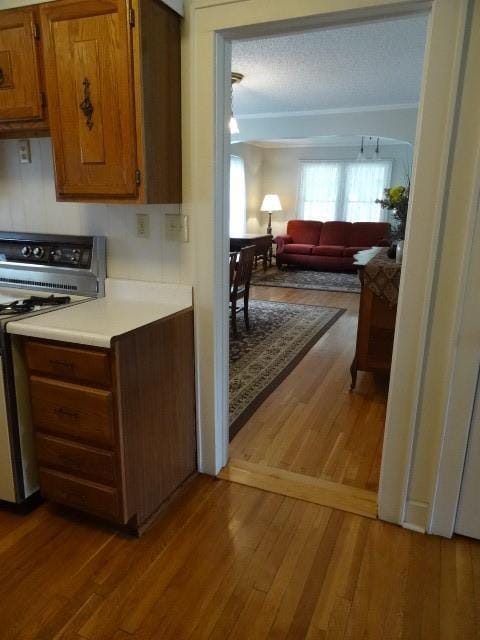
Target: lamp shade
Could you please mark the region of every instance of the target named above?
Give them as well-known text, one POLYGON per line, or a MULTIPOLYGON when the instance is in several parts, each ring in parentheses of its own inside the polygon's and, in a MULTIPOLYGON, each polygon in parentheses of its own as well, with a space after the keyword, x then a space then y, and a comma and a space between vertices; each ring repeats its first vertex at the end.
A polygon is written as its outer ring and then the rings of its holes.
POLYGON ((263 212, 267 212, 282 211, 282 207, 279 196, 276 194, 268 194, 264 196, 264 198, 260 210, 263 212))

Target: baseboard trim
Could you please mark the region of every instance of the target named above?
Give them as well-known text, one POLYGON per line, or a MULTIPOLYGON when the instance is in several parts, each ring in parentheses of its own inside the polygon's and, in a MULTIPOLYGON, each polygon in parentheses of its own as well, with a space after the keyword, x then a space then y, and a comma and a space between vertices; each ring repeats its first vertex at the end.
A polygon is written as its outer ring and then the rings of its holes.
POLYGON ((401 525, 405 528, 417 532, 422 533, 426 532, 428 516, 428 503, 420 501, 415 501, 411 500, 407 502, 404 521, 401 525))
POLYGON ((301 500, 375 519, 377 518, 377 494, 374 492, 288 471, 246 461, 239 459, 231 459, 228 465, 222 469, 219 475, 221 479, 237 483, 301 500))

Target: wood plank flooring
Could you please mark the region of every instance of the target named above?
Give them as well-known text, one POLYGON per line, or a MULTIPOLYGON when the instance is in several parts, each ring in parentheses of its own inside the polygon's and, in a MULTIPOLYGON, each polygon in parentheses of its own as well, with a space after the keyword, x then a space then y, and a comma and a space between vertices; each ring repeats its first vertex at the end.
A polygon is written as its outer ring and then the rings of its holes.
POLYGON ((112 529, 44 504, 29 516, 15 515, 0 508, 0 637, 4 640, 226 640, 394 640, 480 640, 480 544, 464 538, 446 540, 410 532, 389 524, 201 475, 192 481, 141 539, 128 538, 112 529))
POLYGON ((228 464, 218 476, 223 479, 302 500, 303 500, 372 518, 377 518, 377 493, 326 480, 279 469, 242 460, 230 459, 228 464))
POLYGON ((357 386, 354 392, 350 393, 350 366, 355 348, 359 295, 354 294, 268 287, 254 287, 252 293, 253 298, 295 303, 310 304, 347 308, 346 313, 326 332, 298 365, 253 415, 231 442, 229 455, 233 459, 314 477, 376 492, 378 487, 388 385, 388 379, 359 371, 357 386))

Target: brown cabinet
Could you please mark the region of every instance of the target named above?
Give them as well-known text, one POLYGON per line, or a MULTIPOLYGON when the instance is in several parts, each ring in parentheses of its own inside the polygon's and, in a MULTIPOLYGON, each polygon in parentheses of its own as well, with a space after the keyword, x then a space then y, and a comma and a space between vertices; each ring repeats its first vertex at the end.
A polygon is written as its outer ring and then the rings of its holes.
POLYGON ((48 129, 43 81, 43 70, 39 40, 40 34, 39 27, 38 6, 0 11, 0 137, 22 137, 48 133, 48 129))
POLYGON ((355 256, 361 285, 359 312, 355 355, 350 369, 352 378, 351 389, 355 389, 358 370, 364 371, 390 373, 396 321, 396 303, 393 307, 385 300, 374 292, 365 281, 365 265, 379 253, 378 247, 373 249, 360 252, 355 256))
POLYGON ((180 130, 180 95, 179 16, 158 0, 58 0, 40 6, 50 123, 55 163, 57 199, 69 201, 170 203, 181 201, 180 130))
POLYGON ((28 370, 33 424, 35 432, 42 495, 49 499, 141 531, 163 503, 196 469, 195 406, 193 352, 193 311, 189 309, 116 338, 110 349, 95 349, 90 347, 30 339, 25 339, 25 353, 28 370))

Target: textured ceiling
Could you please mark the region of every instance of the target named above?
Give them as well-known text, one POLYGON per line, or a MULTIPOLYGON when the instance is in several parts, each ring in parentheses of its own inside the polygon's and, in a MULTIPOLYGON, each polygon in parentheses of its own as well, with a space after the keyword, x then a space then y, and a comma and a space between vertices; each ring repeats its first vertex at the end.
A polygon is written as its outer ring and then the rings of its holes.
POLYGON ((426 15, 338 28, 332 28, 286 36, 234 42, 232 49, 232 70, 243 73, 245 77, 241 84, 234 87, 234 108, 237 115, 290 112, 417 103, 419 97, 427 23, 426 15))

